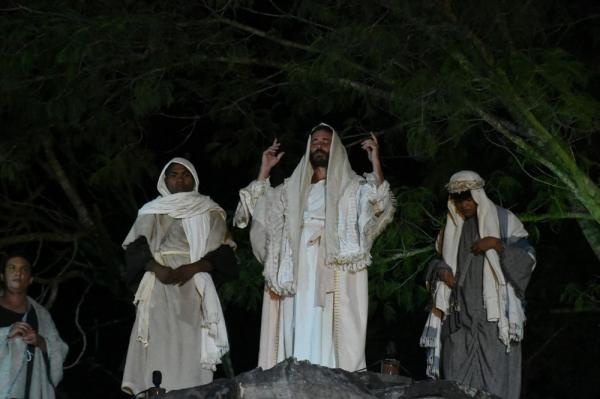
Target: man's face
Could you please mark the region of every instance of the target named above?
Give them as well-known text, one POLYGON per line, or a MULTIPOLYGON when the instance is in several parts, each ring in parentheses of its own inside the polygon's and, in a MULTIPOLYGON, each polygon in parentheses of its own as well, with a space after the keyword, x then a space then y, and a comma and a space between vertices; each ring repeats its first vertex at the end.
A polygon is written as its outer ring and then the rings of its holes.
POLYGON ((9 291, 26 292, 29 286, 32 282, 31 267, 30 263, 25 259, 19 256, 15 256, 8 259, 5 266, 4 271, 2 274, 2 280, 9 291))
POLYGON ((462 216, 466 219, 473 217, 477 214, 477 203, 473 199, 469 190, 461 193, 451 195, 452 200, 457 209, 462 216))
POLYGON ((310 152, 310 162, 313 167, 328 167, 330 145, 331 147, 332 134, 326 130, 318 130, 313 133, 311 137, 310 152))
POLYGON ((172 194, 182 192, 186 192, 193 191, 195 183, 194 177, 188 169, 184 166, 180 164, 176 163, 172 163, 167 169, 165 173, 165 182, 168 189, 172 194))

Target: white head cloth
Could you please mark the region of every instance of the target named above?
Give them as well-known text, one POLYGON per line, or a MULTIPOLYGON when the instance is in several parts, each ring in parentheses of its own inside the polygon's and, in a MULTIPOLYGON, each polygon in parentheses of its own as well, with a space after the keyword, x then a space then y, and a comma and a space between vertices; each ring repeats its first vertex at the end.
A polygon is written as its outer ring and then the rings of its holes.
POLYGON ((195 168, 192 163, 183 158, 176 157, 169 161, 162 170, 157 183, 157 189, 160 194, 156 199, 147 203, 140 209, 139 214, 167 214, 173 218, 182 219, 200 215, 212 210, 219 212, 225 217, 225 212, 213 201, 207 196, 198 193, 199 179, 195 168), (180 164, 188 169, 194 178, 194 187, 192 191, 172 194, 167 187, 165 180, 166 172, 169 166, 174 163, 180 164))
MULTIPOLYGON (((158 179, 157 188, 161 195, 154 200, 147 203, 139 210, 139 215, 156 214, 165 214, 177 219, 182 219, 182 223, 190 248, 190 262, 196 262, 206 255, 206 245, 210 230, 209 211, 218 212, 225 220, 226 212, 207 196, 197 193, 199 180, 195 167, 189 161, 183 158, 173 158, 164 167, 158 179), (166 185, 165 176, 167 169, 172 163, 178 163, 187 168, 193 176, 195 182, 193 191, 171 194, 166 185)), ((202 299, 202 304, 201 308, 203 320, 201 331, 203 348, 200 362, 204 368, 215 370, 215 365, 221 363, 220 357, 229 350, 227 334, 222 310, 215 286, 210 275, 206 273, 196 273, 193 279, 197 290, 202 299)), ((138 330, 138 340, 145 345, 149 344, 148 335, 150 304, 151 294, 156 281, 154 273, 146 272, 138 288, 133 302, 137 304, 138 330)), ((124 248, 137 238, 134 225, 123 243, 124 248)), ((162 264, 159 253, 154 253, 155 260, 162 264)), ((150 243, 151 250, 157 246, 150 243)))
MULTIPOLYGON (((512 286, 506 280, 501 268, 499 254, 493 249, 489 249, 485 254, 483 280, 483 297, 488 321, 498 322, 499 339, 510 349, 510 340, 518 341, 522 339, 525 316, 521 305, 512 286)), ((501 238, 497 207, 487 196, 484 188, 484 180, 476 173, 472 171, 460 171, 452 176, 447 186, 449 193, 456 193, 469 190, 473 199, 477 204, 477 214, 480 238, 491 237, 501 238)), ((449 197, 447 219, 442 238, 442 254, 445 261, 456 273, 458 249, 464 221, 453 202, 449 197)), ((438 283, 435 298, 435 306, 447 314, 450 290, 444 283, 438 283)), ((513 237, 527 237, 527 232, 517 218, 513 217, 511 224, 511 230, 507 233, 513 237)))
MULTIPOLYGON (((332 266, 341 263, 338 228, 338 207, 343 194, 351 184, 359 184, 361 179, 352 169, 344 146, 335 129, 325 123, 321 123, 312 130, 320 126, 328 128, 332 131, 332 137, 329 154, 326 183, 325 253, 326 253, 325 261, 328 266, 332 266)), ((294 276, 297 276, 297 255, 300 248, 300 236, 304 210, 311 184, 311 180, 313 173, 313 168, 310 162, 310 148, 312 135, 309 135, 304 155, 295 169, 290 178, 286 179, 285 186, 285 195, 287 204, 285 212, 287 231, 292 251, 294 267, 294 276)))
POLYGON ((447 190, 450 194, 463 192, 469 190, 474 190, 483 189, 485 182, 476 172, 466 170, 458 172, 451 176, 450 181, 446 185, 447 190))

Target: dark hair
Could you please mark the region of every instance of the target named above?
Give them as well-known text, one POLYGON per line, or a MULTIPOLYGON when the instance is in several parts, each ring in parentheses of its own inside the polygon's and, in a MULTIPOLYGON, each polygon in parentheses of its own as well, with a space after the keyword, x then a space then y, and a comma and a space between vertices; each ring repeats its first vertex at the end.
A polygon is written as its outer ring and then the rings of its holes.
POLYGON ((19 248, 18 249, 14 249, 6 251, 3 255, 1 260, 0 271, 3 274, 9 259, 13 258, 18 257, 25 259, 29 264, 31 269, 33 266, 32 258, 28 251, 23 249, 19 248))
POLYGON ((471 191, 470 190, 466 190, 461 192, 455 193, 450 193, 450 199, 451 199, 456 202, 459 202, 467 200, 472 199, 471 191))
POLYGON ((317 131, 324 130, 328 132, 333 135, 333 129, 329 126, 325 124, 321 123, 311 129, 310 134, 311 135, 317 131))

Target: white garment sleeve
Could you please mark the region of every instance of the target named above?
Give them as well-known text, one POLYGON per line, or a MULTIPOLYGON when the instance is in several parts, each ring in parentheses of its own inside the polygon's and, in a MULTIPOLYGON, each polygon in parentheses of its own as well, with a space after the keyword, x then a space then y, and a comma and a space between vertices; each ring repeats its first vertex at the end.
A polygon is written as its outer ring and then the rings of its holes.
POLYGON ((361 247, 366 252, 370 251, 372 244, 377 237, 392 220, 395 210, 395 201, 388 182, 384 181, 379 185, 376 184, 376 180, 374 174, 365 174, 366 183, 360 185, 357 197, 358 227, 360 234, 361 247))
POLYGON ((283 184, 273 189, 268 180, 265 181, 255 180, 247 187, 240 191, 240 200, 234 218, 234 225, 241 228, 245 228, 252 220, 250 232, 250 240, 254 255, 260 263, 264 264, 267 257, 272 256, 279 251, 277 244, 282 238, 284 215, 283 217, 284 208, 283 199, 284 195, 283 184))
POLYGON ((269 179, 265 180, 254 180, 246 187, 239 191, 240 200, 237 207, 233 220, 234 226, 241 228, 246 228, 254 214, 257 201, 265 194, 267 187, 270 187, 269 179))

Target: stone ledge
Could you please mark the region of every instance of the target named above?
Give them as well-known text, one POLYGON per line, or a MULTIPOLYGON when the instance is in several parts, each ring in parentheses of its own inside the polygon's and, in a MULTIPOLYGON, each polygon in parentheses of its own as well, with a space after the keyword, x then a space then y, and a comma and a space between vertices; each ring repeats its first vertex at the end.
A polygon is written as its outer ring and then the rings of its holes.
POLYGON ((259 368, 241 374, 231 379, 219 379, 210 384, 186 389, 172 391, 159 397, 163 399, 307 399, 327 398, 326 399, 465 399, 471 398, 484 399, 493 399, 492 395, 448 381, 425 380, 416 382, 406 376, 388 375, 371 372, 351 372, 314 365, 306 361, 297 361, 293 359, 288 359, 266 371, 259 368))

